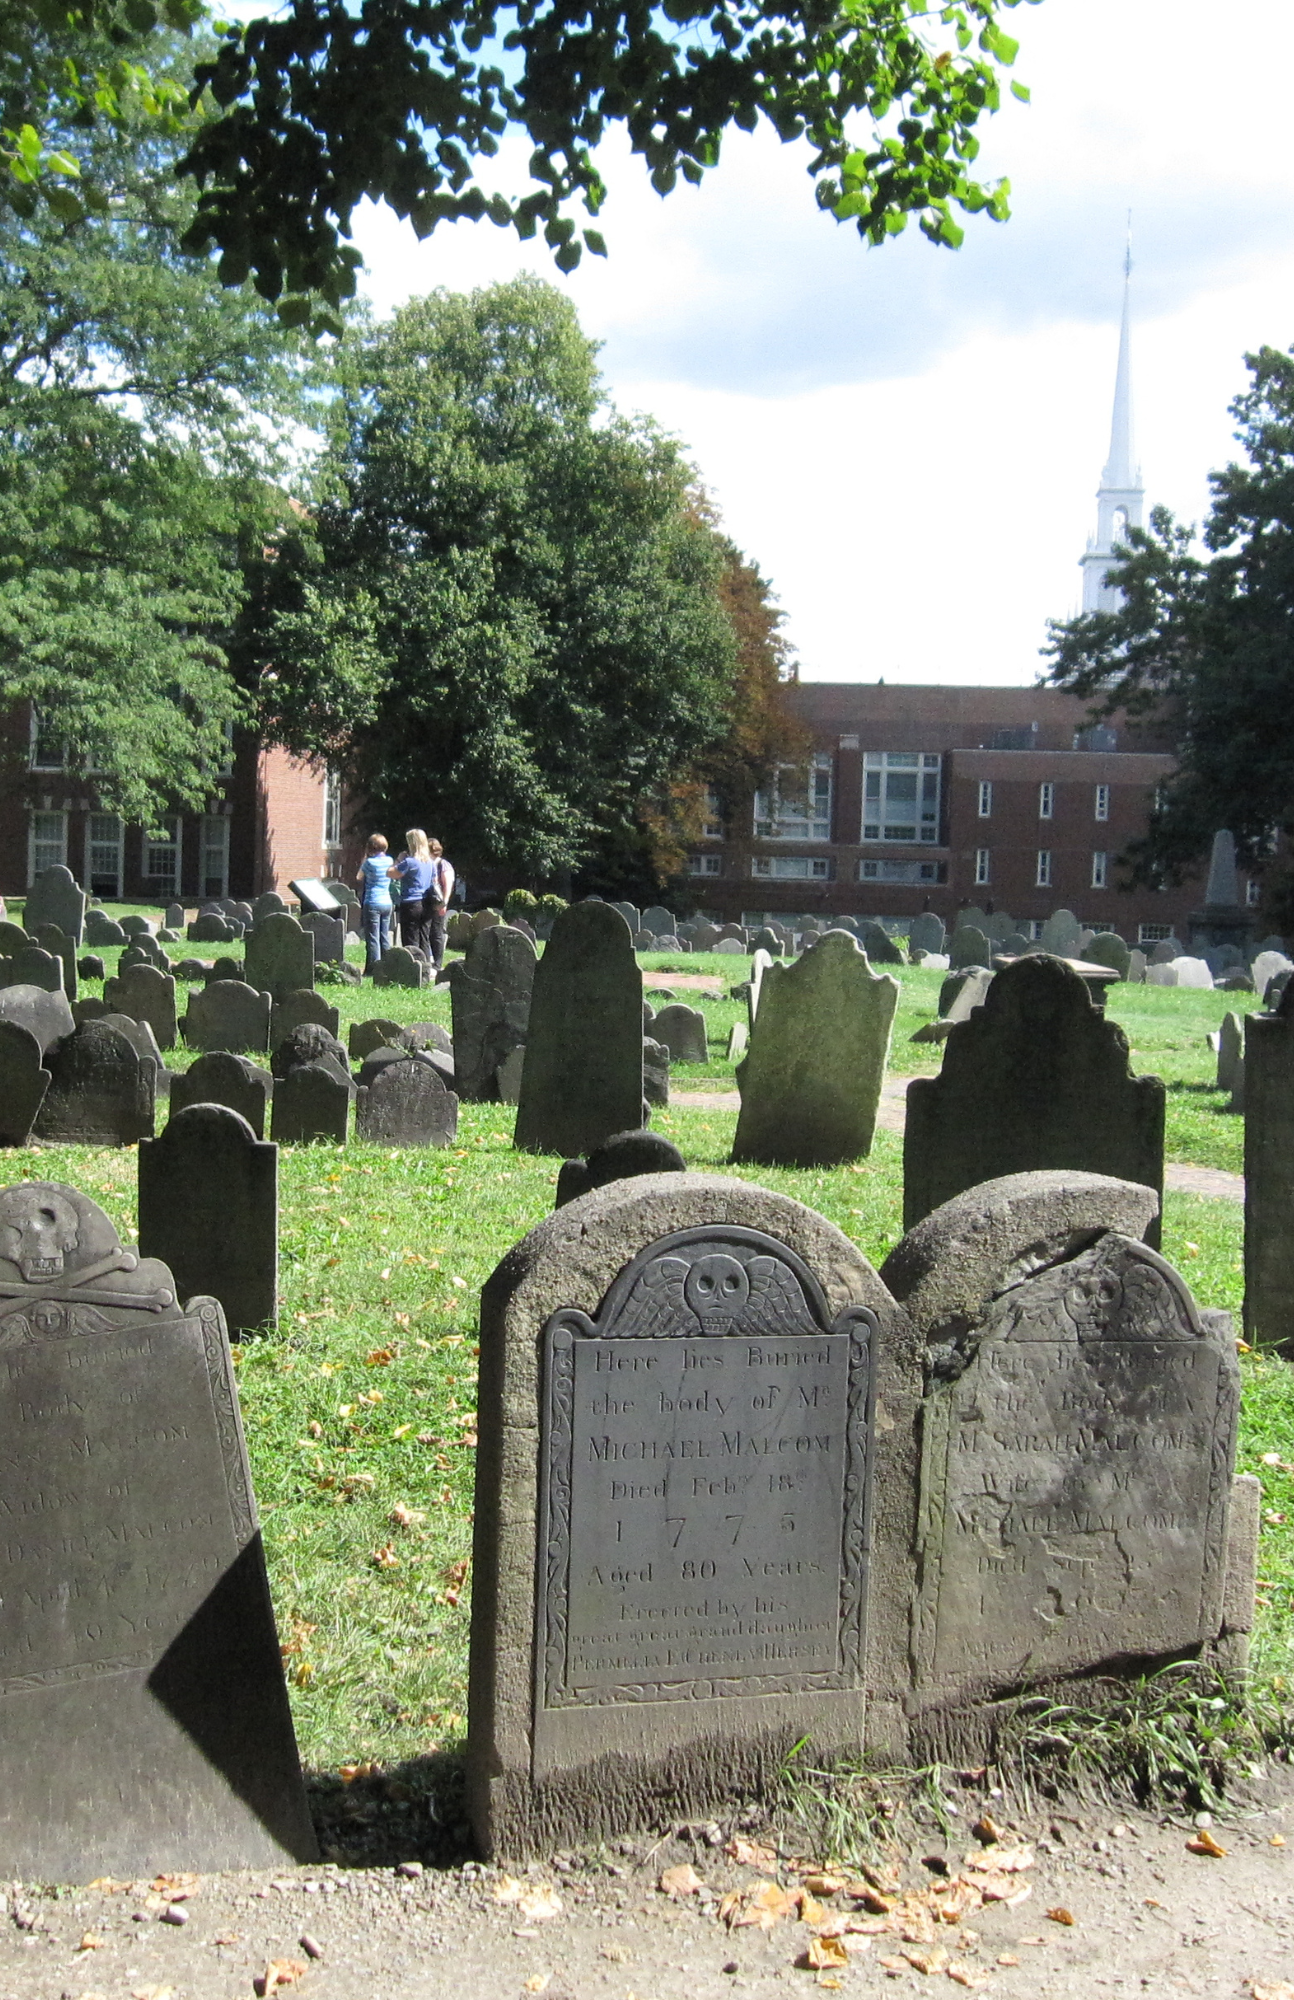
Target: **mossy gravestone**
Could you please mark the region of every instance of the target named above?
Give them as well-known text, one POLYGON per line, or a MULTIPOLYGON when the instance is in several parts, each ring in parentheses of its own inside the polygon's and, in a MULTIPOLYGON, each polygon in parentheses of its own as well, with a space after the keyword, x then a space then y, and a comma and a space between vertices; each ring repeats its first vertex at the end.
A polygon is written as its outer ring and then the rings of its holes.
POLYGON ((497 1071, 514 1050, 526 1042, 537 961, 534 943, 511 924, 491 927, 469 941, 465 959, 449 968, 448 978, 451 994, 456 1084, 459 1095, 468 1102, 496 1101, 498 1094, 497 1071))
POLYGON ((236 978, 220 978, 190 995, 183 1027, 184 1040, 189 1047, 206 1051, 245 1052, 263 1052, 267 1049, 272 1005, 271 996, 236 978))
POLYGON ((123 1248, 106 1216, 82 1195, 60 1184, 29 1182, 0 1191, 0 1325, 6 1356, 0 1376, 0 1423, 9 1513, 0 1553, 0 1868, 28 1880, 82 1883, 95 1876, 149 1877, 158 1869, 207 1871, 268 1867, 316 1857, 289 1712, 224 1324, 214 1299, 178 1304, 170 1271, 123 1248))
POLYGON ((109 1011, 124 1014, 149 1025, 160 1049, 174 1048, 177 1039, 176 978, 149 965, 136 964, 117 976, 105 981, 103 997, 109 1011))
POLYGON ((138 1219, 140 1252, 170 1265, 179 1291, 218 1298, 229 1330, 237 1334, 275 1324, 278 1250, 277 1146, 260 1142, 251 1125, 234 1110, 206 1101, 174 1112, 160 1137, 140 1144, 138 1167, 138 1219))
POLYGON ((255 924, 246 939, 244 977, 249 984, 277 999, 293 991, 314 986, 315 946, 313 937, 292 917, 285 914, 271 914, 255 924))
POLYGON ((732 1153, 734 1162, 800 1165, 833 1164, 862 1157, 870 1151, 899 988, 891 975, 874 973, 858 943, 844 932, 827 932, 792 965, 770 964, 763 974, 758 1011, 752 1024, 749 1051, 737 1072, 742 1101, 732 1153))
MULTIPOLYGON (((1083 980, 1064 961, 1033 954, 997 972, 982 1003, 947 1036, 940 1074, 909 1083, 904 1148, 904 1220, 906 1228, 968 1188, 1003 1175, 1049 1169, 1070 1169, 1103 1174, 1163 1190, 1164 1085, 1158 1077, 1132 1075, 1126 1035, 1093 1004, 1083 980)), ((1158 1241, 1157 1217, 1147 1240, 1158 1241)))
POLYGON ((105 1146, 130 1145, 153 1135, 156 1080, 156 1066, 141 1057, 126 1036, 103 1021, 87 1021, 49 1053, 45 1061, 52 1078, 35 1123, 35 1137, 46 1142, 105 1146))
POLYGON ((560 913, 535 974, 514 1144, 521 1150, 581 1157, 612 1135, 643 1123, 642 981, 627 923, 613 908, 602 902, 583 901, 560 913))

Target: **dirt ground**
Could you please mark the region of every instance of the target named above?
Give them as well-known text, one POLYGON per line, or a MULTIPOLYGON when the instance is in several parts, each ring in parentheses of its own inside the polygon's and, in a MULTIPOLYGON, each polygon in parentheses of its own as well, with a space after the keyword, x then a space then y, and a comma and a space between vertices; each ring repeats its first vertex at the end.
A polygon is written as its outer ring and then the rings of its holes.
POLYGON ((844 1888, 766 1850, 771 1834, 730 1824, 691 1828, 660 1843, 623 1839, 591 1855, 560 1854, 513 1875, 477 1864, 349 1866, 333 1862, 270 1874, 181 1878, 53 1891, 8 1884, 0 1897, 1 2000, 245 2000, 264 1990, 298 2000, 527 2000, 717 2000, 722 1996, 982 1990, 1006 2000, 1070 2000, 1099 1993, 1247 1996, 1252 2000, 1294 2000, 1294 1775, 1273 1764, 1251 1783, 1244 1803, 1212 1821, 1206 1840, 1190 1814, 1153 1815, 1085 1804, 1013 1815, 1008 1802, 965 1793, 950 1804, 952 1837, 905 1820, 905 1835, 867 1879, 853 1874, 844 1888), (725 1923, 720 1903, 735 1890, 739 1917, 764 1911, 769 1927, 725 1923), (802 1962, 817 1940, 816 1953, 845 1960, 816 1971, 802 1962), (669 1870, 682 1894, 676 1901, 658 1886, 669 1870), (1190 1850, 1187 1842, 1224 1847, 1222 1856, 1190 1850), (978 1902, 990 1884, 1009 1901, 978 1902), (962 1905, 961 1921, 943 1920, 948 1904, 962 1905))

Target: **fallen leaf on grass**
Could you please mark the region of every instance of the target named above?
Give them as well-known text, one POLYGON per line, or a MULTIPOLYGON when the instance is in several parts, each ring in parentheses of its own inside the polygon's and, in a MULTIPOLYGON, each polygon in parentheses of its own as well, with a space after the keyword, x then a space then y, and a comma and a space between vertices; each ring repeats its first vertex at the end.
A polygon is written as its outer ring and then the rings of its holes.
POLYGON ((293 1985, 300 1981, 308 1969, 305 1961, 293 1959, 276 1959, 268 1962, 263 1974, 253 1982, 254 1989, 260 2000, 265 2000, 279 1990, 293 1985))
POLYGON ((849 1962, 847 1949, 842 1939, 834 1937, 815 1938, 811 1941, 799 1962, 803 1969, 828 1970, 846 1967, 849 1962))
POLYGON ((740 1836, 733 1836, 725 1846, 724 1851, 728 1858, 738 1865, 755 1868, 770 1873, 777 1868, 778 1858, 775 1852, 766 1846, 746 1840, 740 1836))
POLYGON ((396 1552, 393 1544, 388 1543, 380 1546, 373 1551, 371 1558, 373 1565, 381 1569, 389 1569, 399 1566, 400 1558, 396 1552))
POLYGON ((385 1366, 395 1359, 399 1349, 388 1346, 376 1349, 368 1353, 365 1358, 365 1366, 385 1366))
POLYGON ((345 1763, 338 1767, 338 1773, 344 1785, 349 1785, 359 1779, 364 1779, 376 1774, 382 1768, 378 1762, 370 1760, 362 1762, 345 1763))
POLYGON ((675 1866, 663 1871, 658 1881, 658 1889, 673 1900, 682 1900, 696 1893, 706 1885, 690 1863, 675 1866))
POLYGON ((425 1510, 411 1508, 403 1503, 396 1503, 392 1508, 390 1518, 393 1525, 404 1528, 410 1528, 421 1524, 426 1518, 425 1510))
POLYGON ((1224 1858, 1228 1851, 1217 1842, 1207 1828, 1202 1828, 1186 1842, 1187 1851, 1214 1858, 1224 1858))
POLYGON ((1056 1906, 1047 1910, 1046 1915, 1048 1919, 1064 1926, 1074 1926, 1075 1918, 1064 1906, 1056 1906))
POLYGON ((1033 1849, 1024 1844, 1013 1847, 992 1844, 987 1847, 966 1855, 964 1865, 972 1870, 995 1873, 1009 1873, 1020 1872, 1036 1866, 1033 1849))

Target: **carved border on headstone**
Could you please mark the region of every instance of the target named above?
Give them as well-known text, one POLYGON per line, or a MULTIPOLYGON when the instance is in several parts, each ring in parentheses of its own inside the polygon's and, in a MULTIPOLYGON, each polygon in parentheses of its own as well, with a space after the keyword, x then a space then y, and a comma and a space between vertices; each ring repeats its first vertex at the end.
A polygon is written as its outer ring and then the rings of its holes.
POLYGON ((849 1306, 832 1320, 820 1285, 809 1267, 786 1243, 739 1225, 710 1225, 669 1234, 646 1247, 621 1271, 594 1318, 574 1307, 554 1312, 543 1329, 535 1699, 538 1707, 551 1709, 823 1691, 861 1686, 864 1661, 870 1509, 872 1397, 871 1338, 879 1323, 869 1308, 849 1306), (844 1451, 838 1665, 832 1672, 629 1683, 603 1687, 572 1686, 567 1677, 567 1615, 571 1553, 571 1501, 576 1347, 581 1340, 650 1337, 769 1338, 775 1335, 848 1336, 848 1383, 844 1451), (704 1257, 735 1253, 752 1281, 736 1312, 695 1303, 694 1268, 704 1257), (787 1324, 769 1323, 769 1306, 786 1315, 787 1324), (746 1323, 751 1306, 758 1314, 753 1325, 746 1323))
POLYGON ((227 1473, 227 1485, 234 1532, 240 1549, 253 1537, 259 1527, 254 1500, 246 1472, 246 1453, 234 1394, 226 1358, 226 1343, 218 1301, 211 1298, 198 1298, 188 1302, 185 1312, 200 1324, 217 1434, 227 1473))

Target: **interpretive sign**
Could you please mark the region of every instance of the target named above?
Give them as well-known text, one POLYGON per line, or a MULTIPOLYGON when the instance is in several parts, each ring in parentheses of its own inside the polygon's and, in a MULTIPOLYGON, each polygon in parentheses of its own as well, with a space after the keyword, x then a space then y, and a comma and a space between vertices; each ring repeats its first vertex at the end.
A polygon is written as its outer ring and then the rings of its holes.
POLYGON ((620 1274, 596 1319, 570 1309, 548 1321, 541 1468, 541 1529, 547 1572, 539 1607, 537 1700, 546 1708, 853 1687, 860 1679, 864 1621, 870 1312, 855 1306, 829 1323, 818 1281, 793 1251, 754 1230, 686 1230, 652 1245, 620 1274))

